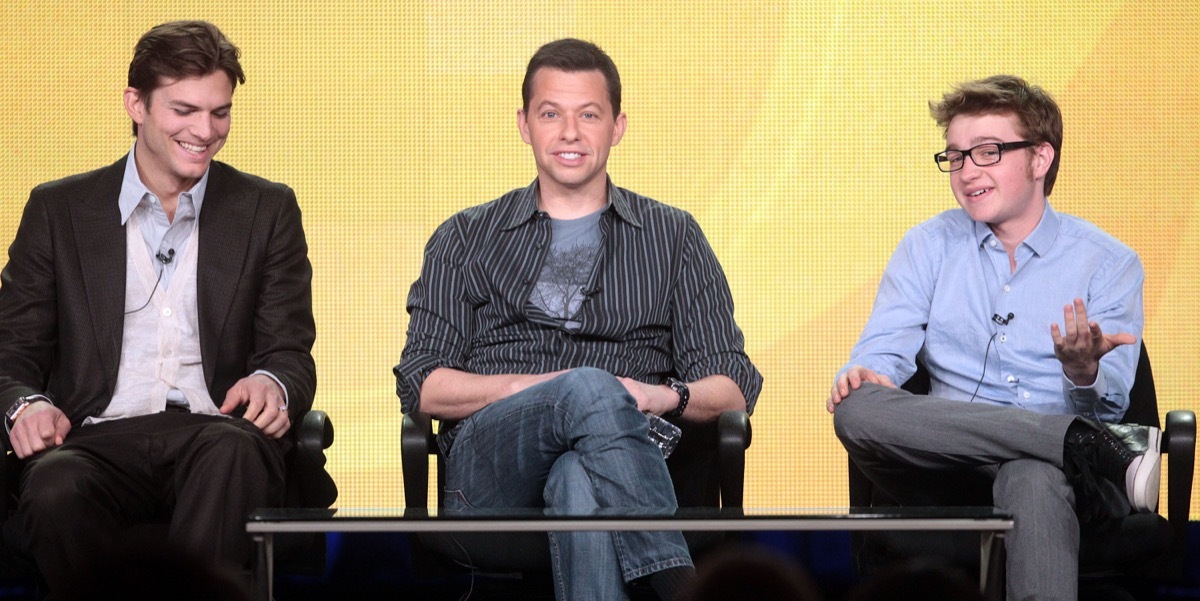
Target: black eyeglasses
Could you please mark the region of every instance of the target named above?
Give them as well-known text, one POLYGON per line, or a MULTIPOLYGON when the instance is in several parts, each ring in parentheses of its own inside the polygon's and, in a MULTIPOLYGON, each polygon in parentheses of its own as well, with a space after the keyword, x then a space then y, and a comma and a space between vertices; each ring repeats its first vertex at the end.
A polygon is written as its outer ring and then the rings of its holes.
POLYGON ((984 143, 966 150, 947 150, 935 154, 934 159, 940 171, 949 173, 961 170, 964 165, 965 157, 969 156, 975 165, 981 167, 993 165, 1000 162, 1004 151, 1036 146, 1038 142, 1026 141, 1016 141, 1018 142, 994 143, 984 143))

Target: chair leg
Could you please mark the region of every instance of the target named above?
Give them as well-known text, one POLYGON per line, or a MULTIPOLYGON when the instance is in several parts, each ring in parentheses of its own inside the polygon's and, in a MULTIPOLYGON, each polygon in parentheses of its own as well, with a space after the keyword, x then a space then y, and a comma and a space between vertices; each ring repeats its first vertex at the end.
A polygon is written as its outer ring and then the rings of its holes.
POLYGON ((980 579, 981 592, 988 601, 1002 601, 1005 597, 1005 570, 1006 552, 1004 542, 1004 533, 1000 532, 981 532, 980 579))
POLYGON ((264 601, 273 601, 274 568, 273 563, 273 534, 268 533, 254 535, 254 540, 256 544, 256 555, 253 572, 254 586, 257 599, 264 601))

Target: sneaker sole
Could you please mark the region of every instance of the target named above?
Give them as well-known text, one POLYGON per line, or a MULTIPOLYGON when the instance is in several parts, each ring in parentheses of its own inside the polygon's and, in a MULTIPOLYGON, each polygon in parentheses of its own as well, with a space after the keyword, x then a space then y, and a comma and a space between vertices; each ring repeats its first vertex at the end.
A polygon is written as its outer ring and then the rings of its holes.
POLYGON ((1150 427, 1148 431, 1148 450, 1133 462, 1130 467, 1131 473, 1127 475, 1127 494, 1131 504, 1131 508, 1136 512, 1156 512, 1159 498, 1161 454, 1161 431, 1157 428, 1150 427))

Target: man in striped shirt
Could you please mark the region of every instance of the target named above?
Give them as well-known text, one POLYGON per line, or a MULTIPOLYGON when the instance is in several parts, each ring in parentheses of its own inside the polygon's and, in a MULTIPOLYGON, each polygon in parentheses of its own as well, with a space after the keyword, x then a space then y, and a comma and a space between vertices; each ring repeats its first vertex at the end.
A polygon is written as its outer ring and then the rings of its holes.
MULTIPOLYGON (((585 514, 596 508, 674 509, 676 501, 662 452, 649 440, 646 413, 694 421, 714 420, 726 409, 753 409, 762 379, 745 354, 743 336, 733 319, 732 297, 721 267, 694 219, 688 214, 611 184, 606 171, 608 154, 626 132, 626 118, 620 109, 620 80, 611 58, 591 43, 566 38, 541 47, 528 64, 517 118, 522 139, 533 148, 538 177, 531 185, 456 214, 438 228, 427 245, 421 276, 410 289, 408 339, 395 377, 404 411, 420 410, 445 421, 438 442, 447 460, 446 508, 546 506, 567 513, 585 514)), ((673 598, 695 571, 680 533, 584 533, 550 533, 556 596, 560 599, 620 599, 628 582, 644 578, 665 599, 673 598)))

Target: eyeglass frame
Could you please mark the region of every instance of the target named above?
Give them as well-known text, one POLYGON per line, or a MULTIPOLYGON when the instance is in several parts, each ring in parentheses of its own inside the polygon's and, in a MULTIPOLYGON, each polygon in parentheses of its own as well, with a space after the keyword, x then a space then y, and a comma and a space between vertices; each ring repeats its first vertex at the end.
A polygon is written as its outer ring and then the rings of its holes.
POLYGON ((1004 152, 1008 150, 1014 150, 1037 146, 1040 142, 1022 140, 1014 142, 986 142, 964 150, 944 150, 934 154, 935 163, 941 172, 946 173, 952 173, 963 169, 966 163, 964 158, 969 157, 973 164, 979 167, 986 167, 998 164, 1001 162, 1004 152), (999 155, 995 162, 980 165, 975 159, 973 155, 973 151, 984 146, 996 146, 999 155), (947 155, 950 152, 957 152, 962 154, 964 159, 957 169, 943 169, 939 157, 946 157, 945 163, 949 163, 949 159, 947 155))

